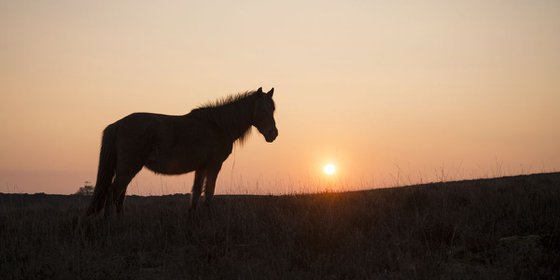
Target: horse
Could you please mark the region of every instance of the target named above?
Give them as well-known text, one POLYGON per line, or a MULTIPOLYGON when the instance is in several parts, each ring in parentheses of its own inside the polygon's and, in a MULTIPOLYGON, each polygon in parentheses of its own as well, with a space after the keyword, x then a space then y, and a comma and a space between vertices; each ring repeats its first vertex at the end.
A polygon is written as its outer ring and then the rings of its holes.
POLYGON ((111 215, 115 206, 117 214, 122 214, 127 185, 143 167, 160 174, 175 175, 195 172, 189 212, 196 209, 204 186, 205 205, 210 206, 213 198, 217 177, 223 163, 232 152, 233 144, 237 141, 243 143, 254 125, 267 142, 271 143, 278 137, 278 131, 274 117, 275 105, 273 99, 274 87, 266 93, 261 89, 232 95, 209 104, 194 109, 186 115, 169 115, 150 113, 133 113, 107 126, 103 131, 97 177, 93 197, 85 216, 94 215, 104 209, 106 217, 111 215))

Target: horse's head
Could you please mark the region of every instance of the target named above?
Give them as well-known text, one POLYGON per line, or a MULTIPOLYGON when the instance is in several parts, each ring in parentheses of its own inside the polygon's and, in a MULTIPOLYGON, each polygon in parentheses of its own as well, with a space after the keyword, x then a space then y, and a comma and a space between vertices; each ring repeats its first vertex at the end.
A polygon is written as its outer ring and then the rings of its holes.
POLYGON ((276 127, 274 116, 275 106, 274 102, 272 98, 273 97, 274 87, 268 93, 264 93, 260 87, 256 92, 257 96, 257 100, 255 104, 253 119, 253 124, 264 137, 267 142, 273 142, 278 135, 278 130, 276 127))

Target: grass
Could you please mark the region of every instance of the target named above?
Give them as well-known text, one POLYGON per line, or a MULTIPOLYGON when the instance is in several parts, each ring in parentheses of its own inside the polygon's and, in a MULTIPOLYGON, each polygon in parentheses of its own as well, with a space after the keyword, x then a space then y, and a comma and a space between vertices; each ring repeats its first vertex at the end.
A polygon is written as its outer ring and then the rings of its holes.
POLYGON ((3 279, 303 279, 556 279, 560 277, 560 172, 525 176, 421 185, 407 187, 356 192, 277 196, 218 196, 212 211, 202 208, 194 216, 187 213, 188 197, 181 195, 154 197, 127 197, 125 216, 107 221, 101 218, 81 219, 90 198, 74 196, 0 194, 0 274, 3 279))

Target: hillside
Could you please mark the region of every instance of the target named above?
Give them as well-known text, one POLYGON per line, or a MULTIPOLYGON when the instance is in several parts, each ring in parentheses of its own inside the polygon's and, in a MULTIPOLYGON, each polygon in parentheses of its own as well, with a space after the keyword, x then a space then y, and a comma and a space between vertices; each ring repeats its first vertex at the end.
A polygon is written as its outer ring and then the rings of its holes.
POLYGON ((188 197, 181 195, 157 197, 127 197, 125 216, 106 221, 101 218, 81 219, 90 198, 73 196, 0 194, 0 275, 5 279, 226 279, 523 279, 560 277, 560 172, 522 176, 432 184, 356 192, 277 196, 218 196, 212 212, 202 208, 194 216, 187 213, 188 197))

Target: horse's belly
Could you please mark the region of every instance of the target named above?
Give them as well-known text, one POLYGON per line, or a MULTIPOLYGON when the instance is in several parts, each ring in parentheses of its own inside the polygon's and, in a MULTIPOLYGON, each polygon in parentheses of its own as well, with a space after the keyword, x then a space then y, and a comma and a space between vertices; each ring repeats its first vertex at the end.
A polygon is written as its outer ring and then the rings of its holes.
POLYGON ((158 173, 171 175, 187 173, 200 168, 205 164, 205 156, 199 152, 191 151, 187 151, 181 149, 172 152, 174 153, 167 153, 155 152, 150 155, 145 165, 149 169, 158 173))
POLYGON ((171 175, 175 175, 187 173, 192 171, 196 169, 195 167, 182 163, 178 161, 170 161, 162 162, 148 161, 145 165, 147 168, 157 173, 171 175))

